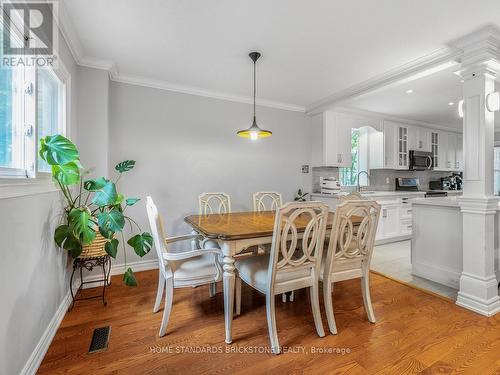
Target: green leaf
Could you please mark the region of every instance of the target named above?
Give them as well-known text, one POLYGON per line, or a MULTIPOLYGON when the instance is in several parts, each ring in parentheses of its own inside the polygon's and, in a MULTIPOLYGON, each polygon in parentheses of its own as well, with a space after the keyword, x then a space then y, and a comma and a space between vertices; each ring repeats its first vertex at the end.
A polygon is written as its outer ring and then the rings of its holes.
POLYGON ((117 198, 117 193, 115 184, 111 181, 107 181, 105 185, 96 190, 95 195, 92 201, 92 203, 100 207, 106 206, 114 204, 117 198))
POLYGON ((108 230, 102 226, 99 226, 99 231, 102 236, 108 239, 111 239, 113 237, 114 233, 113 231, 109 230, 108 230))
POLYGON ((113 209, 108 212, 103 212, 98 214, 97 218, 99 227, 106 231, 118 232, 122 231, 125 224, 124 216, 118 209, 113 209))
POLYGON ((124 161, 119 163, 115 166, 115 170, 121 173, 128 171, 134 168, 135 164, 135 161, 133 160, 126 160, 124 161))
POLYGON ((149 233, 145 232, 141 234, 138 234, 130 238, 127 242, 133 248, 135 252, 138 256, 142 257, 148 253, 151 249, 153 244, 153 239, 152 237, 149 233))
POLYGON ((120 205, 123 201, 124 199, 124 195, 120 193, 118 193, 117 196, 116 200, 114 204, 115 205, 120 205))
POLYGON ((83 250, 80 242, 76 242, 74 247, 72 247, 69 249, 67 250, 69 251, 71 256, 75 259, 76 258, 81 254, 82 250, 83 250))
POLYGON ((94 224, 91 213, 87 210, 78 208, 79 209, 72 209, 68 216, 68 220, 71 228, 73 232, 81 241, 85 245, 90 244, 95 238, 96 234, 94 230, 94 224))
POLYGON ((134 287, 138 285, 137 282, 137 281, 131 268, 129 267, 124 274, 123 279, 124 283, 128 286, 134 286, 134 287))
POLYGON ((126 201, 126 205, 128 206, 132 206, 140 200, 139 198, 127 198, 126 201))
POLYGON ((63 185, 67 186, 77 184, 80 180, 80 169, 78 164, 74 162, 71 162, 64 165, 52 165, 52 176, 63 185))
POLYGON ((105 243, 105 250, 111 257, 116 258, 117 251, 118 249, 118 245, 119 243, 117 239, 113 239, 110 241, 105 243))
POLYGON ((54 235, 54 239, 56 243, 59 247, 63 247, 64 240, 65 241, 68 237, 68 236, 72 235, 72 231, 68 225, 61 225, 55 230, 54 235))
POLYGON ((60 135, 55 135, 51 136, 47 136, 40 140, 40 148, 39 153, 40 157, 44 160, 50 165, 64 165, 79 160, 79 155, 78 151, 76 147, 71 141, 64 137, 60 135))
POLYGON ((83 185, 85 190, 90 191, 96 191, 103 188, 106 184, 109 181, 102 177, 95 179, 86 180, 83 185))

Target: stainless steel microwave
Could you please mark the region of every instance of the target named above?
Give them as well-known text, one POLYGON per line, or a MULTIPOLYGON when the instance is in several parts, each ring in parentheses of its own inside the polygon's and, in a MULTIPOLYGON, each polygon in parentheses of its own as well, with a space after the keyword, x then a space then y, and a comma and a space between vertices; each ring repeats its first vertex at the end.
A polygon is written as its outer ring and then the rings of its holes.
POLYGON ((430 152, 413 150, 409 150, 409 170, 423 171, 424 170, 433 170, 433 154, 430 152))

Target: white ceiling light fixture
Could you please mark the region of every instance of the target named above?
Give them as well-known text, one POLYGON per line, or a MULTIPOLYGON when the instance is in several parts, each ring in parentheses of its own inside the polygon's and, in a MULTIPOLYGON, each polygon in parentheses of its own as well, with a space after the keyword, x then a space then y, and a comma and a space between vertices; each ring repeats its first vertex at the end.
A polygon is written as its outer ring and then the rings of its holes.
POLYGON ((464 100, 460 100, 458 103, 458 113, 460 118, 463 118, 464 116, 464 100))
POLYGON ((406 89, 406 94, 412 94, 413 92, 413 90, 412 89, 408 89, 407 91, 406 89))
POLYGON ((498 92, 494 92, 489 94, 486 96, 486 107, 490 112, 494 112, 499 110, 500 108, 500 93, 498 92))

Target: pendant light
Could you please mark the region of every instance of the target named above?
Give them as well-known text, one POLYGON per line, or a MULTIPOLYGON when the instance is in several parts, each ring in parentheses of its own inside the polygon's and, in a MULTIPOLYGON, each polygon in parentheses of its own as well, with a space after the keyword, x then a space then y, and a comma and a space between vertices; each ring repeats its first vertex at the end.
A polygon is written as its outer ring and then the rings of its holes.
POLYGON ((253 81, 253 121, 252 126, 247 129, 238 131, 237 134, 238 136, 246 138, 250 138, 252 140, 256 140, 262 138, 268 137, 272 135, 272 131, 262 129, 257 125, 255 112, 256 108, 256 103, 255 105, 256 97, 256 61, 260 58, 261 54, 258 52, 250 52, 249 56, 253 62, 254 66, 253 81))

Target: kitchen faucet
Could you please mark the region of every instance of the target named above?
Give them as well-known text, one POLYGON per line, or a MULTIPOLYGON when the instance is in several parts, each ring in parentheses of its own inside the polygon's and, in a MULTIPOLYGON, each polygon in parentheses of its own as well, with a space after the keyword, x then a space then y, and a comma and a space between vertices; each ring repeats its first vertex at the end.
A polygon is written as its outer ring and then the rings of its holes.
POLYGON ((366 171, 359 171, 357 175, 357 187, 356 191, 359 192, 361 191, 361 188, 359 179, 361 174, 366 174, 368 181, 368 185, 369 183, 370 176, 369 173, 366 171))

